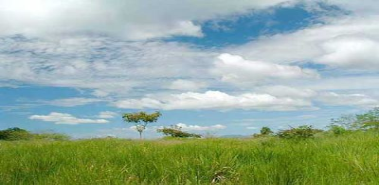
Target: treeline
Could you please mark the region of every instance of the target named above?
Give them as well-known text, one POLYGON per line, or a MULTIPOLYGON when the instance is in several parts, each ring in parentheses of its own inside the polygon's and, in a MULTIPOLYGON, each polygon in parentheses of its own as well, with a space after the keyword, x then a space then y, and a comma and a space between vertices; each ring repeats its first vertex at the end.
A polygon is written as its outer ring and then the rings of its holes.
MULTIPOLYGON (((305 125, 297 127, 293 127, 283 130, 279 130, 276 134, 268 127, 263 127, 259 133, 253 135, 254 138, 263 137, 277 137, 287 139, 305 139, 314 137, 317 134, 327 134, 340 135, 357 131, 379 130, 379 108, 375 108, 365 113, 353 115, 344 115, 339 118, 331 120, 331 124, 323 130, 314 128, 309 125, 305 125)), ((70 138, 66 135, 54 133, 44 133, 40 134, 36 133, 32 133, 23 129, 17 128, 11 128, 4 130, 0 130, 0 140, 6 140, 10 141, 19 140, 67 140, 70 138)), ((152 114, 148 114, 144 112, 139 112, 137 113, 131 113, 125 114, 123 118, 127 122, 134 122, 136 129, 140 134, 140 136, 145 129, 148 123, 156 122, 161 115, 158 111, 152 114), (143 125, 138 123, 143 122, 143 125)), ((173 126, 157 129, 157 132, 161 133, 167 137, 174 138, 199 138, 203 137, 202 135, 183 131, 180 127, 173 125, 173 126)))
POLYGON ((316 129, 309 125, 305 125, 294 128, 287 129, 285 130, 281 130, 275 133, 268 127, 263 127, 259 134, 254 134, 253 137, 276 136, 280 138, 291 139, 305 139, 314 137, 317 133, 324 134, 328 134, 339 135, 361 131, 368 131, 370 130, 379 131, 379 108, 375 108, 363 114, 356 114, 344 115, 339 118, 331 120, 331 124, 324 130, 320 129, 316 129))
POLYGON ((0 130, 0 140, 10 141, 25 140, 46 140, 57 141, 68 140, 71 138, 68 136, 63 134, 51 133, 32 133, 26 130, 20 128, 14 127, 16 128, 9 128, 5 130, 0 130))

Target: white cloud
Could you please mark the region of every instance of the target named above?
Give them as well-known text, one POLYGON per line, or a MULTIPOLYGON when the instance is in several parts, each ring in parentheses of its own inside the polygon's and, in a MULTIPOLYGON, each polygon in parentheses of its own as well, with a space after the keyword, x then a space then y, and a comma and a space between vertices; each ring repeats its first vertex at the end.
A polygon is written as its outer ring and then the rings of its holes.
POLYGON ((52 112, 48 115, 33 115, 28 118, 34 120, 39 120, 47 122, 53 122, 56 124, 67 124, 71 125, 82 124, 87 124, 91 123, 96 124, 103 124, 108 123, 110 122, 104 119, 85 119, 77 118, 73 116, 70 114, 60 113, 56 112, 52 112))
POLYGON ((317 72, 309 69, 302 69, 298 66, 280 65, 272 63, 259 61, 254 61, 246 60, 240 56, 233 55, 227 54, 223 54, 218 57, 219 60, 215 63, 215 69, 213 69, 213 73, 222 77, 222 81, 229 82, 236 84, 242 84, 246 83, 251 84, 261 84, 266 82, 270 80, 281 80, 303 78, 317 78, 318 76, 317 72))
POLYGON ((205 82, 196 82, 188 80, 184 80, 181 79, 173 81, 170 85, 169 88, 170 89, 176 90, 191 91, 195 91, 206 87, 207 86, 205 82))
POLYGON ((377 13, 379 9, 378 2, 377 0, 362 0, 358 1, 346 0, 328 0, 327 3, 335 5, 342 8, 353 12, 357 14, 364 15, 371 14, 375 14, 377 13))
MULTIPOLYGON (((325 24, 319 24, 300 30, 289 33, 262 36, 246 45, 221 49, 224 54, 212 49, 197 49, 190 45, 174 42, 152 41, 124 41, 107 36, 97 37, 98 33, 124 38, 128 40, 140 40, 152 38, 168 37, 174 35, 201 36, 201 28, 195 22, 234 15, 255 9, 263 9, 285 1, 283 0, 233 1, 213 0, 205 2, 198 0, 170 0, 163 2, 129 1, 93 1, 85 0, 80 2, 69 0, 63 2, 43 0, 16 0, 12 1, 0 0, 0 35, 20 33, 27 36, 6 36, 0 38, 0 81, 5 83, 20 82, 24 84, 85 89, 90 90, 94 96, 114 101, 116 106, 124 108, 148 108, 169 110, 178 109, 238 109, 261 110, 293 110, 312 108, 312 100, 316 100, 316 90, 342 89, 346 90, 355 89, 357 93, 366 89, 377 90, 377 76, 374 72, 369 75, 361 71, 345 77, 346 69, 379 70, 379 19, 374 11, 363 12, 363 9, 377 9, 377 2, 366 0, 362 3, 332 0, 327 1, 354 10, 353 14, 343 17, 325 19, 325 24), (318 76, 317 72, 300 67, 298 61, 324 64, 332 68, 318 70, 324 78, 315 80, 318 76), (252 93, 244 93, 247 89, 231 87, 229 83, 249 87, 252 93), (165 95, 168 89, 184 91, 188 93, 165 95), (49 34, 51 31, 59 35, 59 40, 49 34), (214 88, 220 91, 195 92, 214 88), (217 62, 213 63, 216 56, 220 56, 217 62)), ((94 98, 74 98, 70 99, 53 100, 50 104, 69 107, 88 104, 100 101, 94 98)), ((358 100, 352 105, 374 104, 370 99, 358 100)), ((333 102, 332 98, 324 98, 323 103, 333 102)))
POLYGON ((322 47, 326 54, 316 60, 317 62, 335 67, 339 67, 355 69, 368 69, 370 70, 375 69, 379 70, 379 41, 373 38, 371 39, 367 37, 357 36, 349 36, 345 37, 339 37, 335 38, 323 43, 322 47))
POLYGON ((169 110, 175 110, 179 109, 183 110, 200 109, 222 109, 226 110, 230 109, 263 110, 273 110, 284 111, 313 108, 311 102, 303 99, 283 97, 277 97, 267 94, 258 94, 248 93, 237 95, 231 95, 217 91, 208 91, 204 93, 198 93, 190 92, 159 97, 147 97, 139 99, 128 99, 115 102, 113 105, 120 108, 133 109, 141 109, 145 108, 169 110))
POLYGON ((314 97, 317 93, 316 91, 309 89, 302 88, 298 88, 280 85, 276 85, 278 86, 266 86, 260 87, 259 86, 258 91, 267 93, 274 96, 281 97, 302 98, 309 98, 314 97))
POLYGON ((257 0, 253 1, 249 0, 232 1, 222 0, 209 0, 205 2, 201 0, 160 0, 156 1, 136 0, 83 0, 79 1, 71 0, 60 1, 44 0, 0 0, 0 34, 25 34, 38 36, 77 33, 95 33, 106 34, 124 38, 130 40, 138 40, 165 37, 176 35, 195 36, 202 36, 200 25, 195 25, 193 21, 202 21, 239 13, 243 13, 249 10, 256 9, 263 9, 293 0, 257 0))
POLYGON ((328 105, 339 106, 349 106, 368 107, 375 107, 379 106, 379 100, 371 97, 364 94, 340 94, 332 92, 325 92, 327 93, 322 93, 319 95, 317 100, 322 102, 328 105))
POLYGON ((56 106, 69 107, 73 107, 78 106, 85 105, 98 102, 99 102, 103 101, 99 99, 87 98, 68 98, 66 99, 59 99, 53 100, 46 102, 47 104, 56 106))
POLYGON ((183 130, 186 131, 209 131, 225 129, 226 127, 226 126, 218 124, 216 125, 205 126, 193 125, 188 125, 183 123, 179 123, 175 125, 179 127, 183 130))
POLYGON ((119 113, 108 111, 103 111, 105 112, 100 112, 99 116, 97 117, 105 119, 115 118, 118 114, 119 113))
POLYGON ((339 67, 353 69, 362 69, 379 70, 379 65, 378 54, 379 26, 378 15, 372 15, 362 16, 356 15, 349 15, 351 16, 340 17, 333 19, 328 19, 325 24, 312 26, 307 28, 290 33, 278 34, 271 36, 264 36, 247 44, 240 46, 226 49, 226 52, 243 56, 248 59, 265 61, 279 63, 311 62, 315 63, 324 64, 333 67, 339 67))
POLYGON ((16 81, 29 84, 58 87, 65 87, 87 89, 93 90, 93 95, 100 97, 117 94, 126 94, 131 95, 133 88, 143 88, 148 87, 152 89, 157 89, 166 85, 174 79, 186 79, 191 78, 202 83, 200 77, 205 78, 210 75, 207 72, 212 63, 208 62, 214 56, 213 52, 202 51, 192 48, 187 45, 172 42, 168 43, 158 42, 128 42, 116 41, 106 37, 76 37, 63 39, 59 41, 49 40, 37 40, 25 38, 13 37, 0 38, 0 80, 9 81, 16 81), (17 49, 17 53, 13 52, 17 49))

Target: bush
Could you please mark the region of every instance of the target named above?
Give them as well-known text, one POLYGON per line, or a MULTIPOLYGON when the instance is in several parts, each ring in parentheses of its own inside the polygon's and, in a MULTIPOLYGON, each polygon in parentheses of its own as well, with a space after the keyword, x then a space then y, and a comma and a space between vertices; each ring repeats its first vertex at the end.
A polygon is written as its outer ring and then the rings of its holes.
POLYGON ((321 130, 312 128, 312 126, 304 125, 305 126, 300 126, 296 128, 292 128, 287 130, 282 130, 277 133, 277 136, 281 138, 290 139, 306 139, 314 137, 315 134, 323 131, 321 130))
POLYGON ((329 126, 329 132, 333 133, 335 135, 341 135, 347 133, 348 131, 345 127, 337 125, 333 125, 329 126))
POLYGON ((182 131, 178 128, 165 128, 161 129, 158 129, 157 131, 164 134, 164 135, 173 137, 178 138, 191 138, 189 137, 196 138, 200 138, 201 136, 201 135, 190 133, 182 131))

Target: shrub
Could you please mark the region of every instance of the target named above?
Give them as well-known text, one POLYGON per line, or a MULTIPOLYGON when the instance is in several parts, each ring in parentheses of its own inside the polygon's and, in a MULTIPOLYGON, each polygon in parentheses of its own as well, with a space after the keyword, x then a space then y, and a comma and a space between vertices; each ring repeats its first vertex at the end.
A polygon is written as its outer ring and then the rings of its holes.
POLYGON ((191 138, 189 137, 196 138, 200 138, 201 136, 201 135, 185 132, 180 130, 180 128, 165 128, 161 129, 158 129, 157 131, 164 134, 164 135, 173 137, 178 138, 191 138))
POLYGON ((329 132, 333 133, 335 135, 341 135, 347 133, 348 131, 345 127, 337 125, 333 125, 329 126, 329 132))
POLYGON ((317 133, 322 132, 322 130, 312 128, 312 126, 304 125, 305 126, 300 126, 296 128, 292 128, 287 130, 282 130, 277 133, 277 136, 281 138, 290 139, 306 139, 311 138, 317 133))

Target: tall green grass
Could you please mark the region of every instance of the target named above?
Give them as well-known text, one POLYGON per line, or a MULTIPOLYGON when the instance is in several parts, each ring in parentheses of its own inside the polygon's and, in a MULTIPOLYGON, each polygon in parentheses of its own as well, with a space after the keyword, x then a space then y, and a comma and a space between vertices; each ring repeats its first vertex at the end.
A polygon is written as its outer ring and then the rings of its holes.
POLYGON ((379 184, 379 134, 372 132, 360 132, 339 136, 323 136, 308 140, 289 140, 273 138, 245 139, 214 139, 137 141, 112 139, 51 142, 45 141, 0 142, 0 184, 114 184, 209 184, 213 183, 234 184, 302 184, 306 185, 319 184, 379 184))

